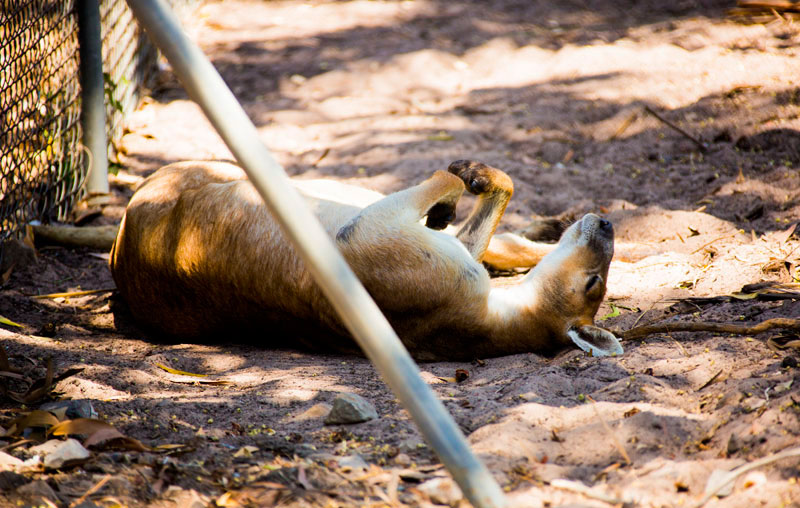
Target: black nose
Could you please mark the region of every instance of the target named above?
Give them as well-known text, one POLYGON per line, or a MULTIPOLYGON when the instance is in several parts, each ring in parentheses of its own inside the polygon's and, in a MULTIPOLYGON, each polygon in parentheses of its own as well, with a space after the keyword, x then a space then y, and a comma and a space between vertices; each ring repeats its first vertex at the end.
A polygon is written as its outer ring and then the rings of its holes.
POLYGON ((611 231, 613 228, 611 222, 605 219, 600 219, 599 224, 600 228, 604 231, 611 231))

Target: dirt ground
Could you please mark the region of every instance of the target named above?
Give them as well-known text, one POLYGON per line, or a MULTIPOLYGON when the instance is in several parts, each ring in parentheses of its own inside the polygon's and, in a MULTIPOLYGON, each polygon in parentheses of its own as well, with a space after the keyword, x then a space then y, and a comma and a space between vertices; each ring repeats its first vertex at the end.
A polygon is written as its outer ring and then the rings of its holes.
MULTIPOLYGON (((775 292, 797 289, 800 240, 793 230, 800 220, 800 24, 775 12, 756 24, 738 24, 727 16, 731 1, 621 2, 598 0, 557 2, 500 0, 487 1, 207 2, 188 17, 188 31, 209 55, 287 171, 298 178, 331 177, 389 193, 415 183, 456 159, 476 158, 510 173, 516 190, 501 229, 522 229, 535 217, 573 218, 591 210, 613 219, 618 242, 637 245, 636 256, 613 261, 600 323, 614 331, 659 322, 715 322, 751 325, 773 317, 800 318, 799 297, 775 292), (733 294, 747 284, 774 283, 769 295, 733 294)), ((58 383, 53 399, 90 402, 99 417, 149 449, 139 452, 131 440, 105 441, 76 467, 0 472, 0 505, 50 502, 58 506, 390 506, 469 505, 430 482, 447 474, 367 359, 237 345, 240 337, 219 337, 218 345, 164 344, 152 340, 127 317, 104 260, 90 250, 45 247, 32 265, 14 269, 0 291, 0 314, 23 326, 1 326, 0 337, 13 365, 32 377, 43 377, 48 356, 57 372, 84 369, 58 383), (326 408, 340 391, 360 394, 376 406, 380 418, 356 425, 323 425, 326 408), (105 289, 86 296, 34 299, 35 294, 105 289), (174 374, 158 365, 208 377, 174 374)), ((727 470, 800 444, 798 351, 774 347, 798 336, 776 331, 748 336, 702 332, 662 333, 624 342, 624 356, 593 359, 574 349, 550 358, 527 354, 462 363, 422 363, 422 372, 516 506, 692 506, 700 500, 712 471, 727 470), (452 381, 457 368, 470 372, 465 382, 452 381)), ((122 169, 113 179, 114 200, 92 224, 118 223, 135 184, 162 164, 185 159, 226 159, 229 152, 165 66, 118 147, 122 169)), ((708 500, 707 507, 800 506, 800 459, 773 462, 738 478, 727 496, 708 500)), ((0 409, 0 448, 25 461, 32 443, 5 434, 13 419, 33 408, 3 398, 0 409)))

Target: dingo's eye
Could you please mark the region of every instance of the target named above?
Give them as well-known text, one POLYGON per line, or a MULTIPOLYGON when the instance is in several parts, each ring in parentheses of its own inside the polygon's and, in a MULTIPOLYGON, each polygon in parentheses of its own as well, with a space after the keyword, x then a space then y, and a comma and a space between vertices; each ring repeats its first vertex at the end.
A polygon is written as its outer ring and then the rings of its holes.
POLYGON ((587 294, 591 292, 600 286, 602 279, 597 275, 591 275, 587 281, 585 290, 587 294))

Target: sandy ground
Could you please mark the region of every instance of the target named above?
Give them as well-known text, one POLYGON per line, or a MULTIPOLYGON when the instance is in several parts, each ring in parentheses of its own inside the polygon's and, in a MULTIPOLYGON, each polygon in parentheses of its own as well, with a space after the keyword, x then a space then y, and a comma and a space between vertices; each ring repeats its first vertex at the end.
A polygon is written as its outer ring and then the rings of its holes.
MULTIPOLYGON (((389 193, 417 182, 456 159, 477 159, 506 170, 517 189, 501 228, 515 231, 539 216, 569 220, 590 210, 612 218, 619 242, 638 244, 636 261, 613 261, 601 325, 617 330, 661 321, 755 323, 774 317, 800 317, 798 299, 730 298, 685 301, 689 298, 726 296, 750 283, 797 283, 800 239, 791 232, 800 219, 800 26, 778 17, 765 24, 741 25, 725 18, 731 2, 513 2, 227 2, 202 5, 190 20, 188 30, 212 59, 288 173, 300 178, 331 177, 389 193)), ((87 401, 122 433, 158 450, 147 452, 99 448, 81 465, 56 471, 0 473, 0 504, 29 501, 47 485, 57 506, 67 506, 103 481, 87 498, 98 506, 202 506, 214 502, 222 506, 420 506, 433 502, 464 506, 468 503, 431 494, 424 483, 446 474, 403 410, 366 359, 239 346, 240 337, 220 337, 218 345, 158 344, 135 326, 111 291, 78 297, 33 300, 32 295, 114 287, 105 262, 86 249, 40 248, 36 263, 13 270, 0 291, 0 314, 24 326, 2 326, 0 337, 14 367, 41 378, 47 357, 53 357, 56 372, 82 366, 83 371, 58 383, 56 398, 87 401), (339 392, 360 393, 377 407, 379 419, 351 426, 323 426, 325 408, 339 392), (210 376, 200 378, 171 374, 157 365, 210 376)), ((551 359, 531 354, 461 363, 423 363, 422 372, 516 506, 605 506, 596 495, 641 506, 690 506, 699 500, 714 469, 727 470, 800 443, 797 352, 769 348, 766 340, 792 338, 775 332, 754 336, 702 333, 659 334, 626 342, 623 357, 596 359, 571 349, 551 359), (564 479, 590 486, 590 496, 559 487, 564 479), (470 372, 466 382, 452 382, 456 368, 470 372)), ((95 223, 117 223, 137 181, 163 164, 184 159, 227 159, 230 153, 166 68, 119 143, 121 172, 114 180, 114 199, 95 223)), ((708 501, 707 507, 800 506, 800 460, 775 462, 737 480, 729 496, 708 501)), ((25 407, 4 400, 0 423, 6 429, 25 407)), ((26 460, 29 443, 5 450, 26 460)), ((0 445, 17 443, 18 437, 0 436, 0 445)))

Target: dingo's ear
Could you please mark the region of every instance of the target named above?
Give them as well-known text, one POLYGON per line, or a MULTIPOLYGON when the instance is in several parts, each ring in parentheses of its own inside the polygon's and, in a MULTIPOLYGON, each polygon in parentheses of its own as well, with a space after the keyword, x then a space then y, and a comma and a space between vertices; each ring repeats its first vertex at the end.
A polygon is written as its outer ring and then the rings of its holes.
POLYGON ((604 329, 591 325, 585 325, 571 328, 567 331, 568 337, 581 349, 588 352, 597 357, 602 356, 615 356, 623 354, 623 349, 618 339, 610 332, 604 329))

